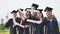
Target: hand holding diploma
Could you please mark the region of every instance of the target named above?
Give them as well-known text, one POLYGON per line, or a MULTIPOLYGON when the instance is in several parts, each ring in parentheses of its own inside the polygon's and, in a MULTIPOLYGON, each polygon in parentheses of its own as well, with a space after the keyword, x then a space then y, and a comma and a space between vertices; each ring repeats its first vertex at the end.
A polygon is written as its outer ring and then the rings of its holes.
POLYGON ((30 26, 28 25, 24 25, 24 28, 28 28, 30 26))

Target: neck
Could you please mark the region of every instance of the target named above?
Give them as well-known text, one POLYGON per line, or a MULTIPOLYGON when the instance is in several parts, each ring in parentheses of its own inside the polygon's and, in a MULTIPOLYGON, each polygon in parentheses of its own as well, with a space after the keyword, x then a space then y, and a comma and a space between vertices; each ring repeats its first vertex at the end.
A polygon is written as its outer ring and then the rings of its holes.
POLYGON ((13 17, 16 18, 16 16, 13 17))
POLYGON ((26 15, 27 18, 29 15, 26 15))
POLYGON ((20 19, 22 16, 19 16, 20 19))

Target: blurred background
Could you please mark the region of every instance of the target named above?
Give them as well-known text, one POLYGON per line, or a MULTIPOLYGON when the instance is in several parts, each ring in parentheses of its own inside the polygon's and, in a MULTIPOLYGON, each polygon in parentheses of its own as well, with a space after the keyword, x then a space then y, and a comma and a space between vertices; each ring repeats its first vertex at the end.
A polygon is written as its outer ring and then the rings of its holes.
MULTIPOLYGON (((54 8, 53 9, 53 13, 56 18, 57 18, 59 26, 59 32, 60 30, 60 0, 0 0, 0 34, 9 34, 9 29, 4 27, 6 20, 6 16, 8 16, 10 20, 11 17, 12 19, 11 13, 9 13, 13 10, 16 10, 20 8, 23 8, 24 9, 29 7, 30 8, 33 2, 34 3, 39 5, 39 7, 37 8, 44 9, 46 8, 44 7, 48 7, 46 6, 54 8)), ((46 12, 43 12, 44 16, 46 16, 45 13, 46 12)))

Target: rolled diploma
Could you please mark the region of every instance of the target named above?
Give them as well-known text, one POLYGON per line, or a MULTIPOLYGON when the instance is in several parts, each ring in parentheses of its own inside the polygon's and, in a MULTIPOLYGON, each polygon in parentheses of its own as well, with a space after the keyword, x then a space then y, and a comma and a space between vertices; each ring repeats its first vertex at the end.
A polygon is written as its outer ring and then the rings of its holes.
POLYGON ((16 22, 14 18, 13 19, 14 24, 19 26, 23 28, 25 27, 23 25, 16 22))
POLYGON ((37 21, 29 19, 26 20, 29 22, 40 24, 42 23, 42 19, 41 21, 37 21))

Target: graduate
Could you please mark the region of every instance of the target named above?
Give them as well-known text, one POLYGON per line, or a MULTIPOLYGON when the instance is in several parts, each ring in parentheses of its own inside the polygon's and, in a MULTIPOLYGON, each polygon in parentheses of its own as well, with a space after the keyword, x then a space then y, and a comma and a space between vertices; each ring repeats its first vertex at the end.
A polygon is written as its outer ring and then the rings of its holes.
MULTIPOLYGON (((34 14, 35 16, 34 12, 32 16, 31 11, 32 13, 31 8, 27 8, 25 9, 26 11, 26 20, 29 19, 33 20, 35 18, 34 14), (34 17, 34 18, 33 19, 33 17, 34 17)), ((32 29, 32 25, 35 24, 27 21, 25 22, 30 25, 29 30, 29 34, 33 34, 32 30, 33 31, 32 29)), ((27 30, 27 32, 28 32, 28 31, 27 30)))
POLYGON ((25 28, 28 28, 28 25, 25 25, 27 23, 23 22, 25 21, 24 13, 23 15, 23 9, 16 10, 20 13, 18 13, 19 15, 18 19, 19 17, 21 19, 19 24, 20 24, 24 25, 24 28, 20 27, 21 26, 18 27, 19 33, 17 34, 25 34, 25 28))
MULTIPOLYGON (((36 28, 36 34, 44 34, 44 23, 42 22, 40 24, 38 23, 35 24, 36 28)), ((40 12, 37 13, 37 19, 35 20, 39 21, 42 21, 43 20, 43 12, 42 14, 43 9, 36 9, 40 12)))
MULTIPOLYGON (((39 5, 33 3, 31 7, 32 12, 31 13, 31 18, 32 20, 36 20, 36 12, 35 12, 37 9, 39 5)), ((31 23, 31 34, 35 34, 35 24, 33 23, 31 23)))
MULTIPOLYGON (((28 22, 26 21, 27 19, 31 19, 31 8, 27 8, 25 9, 26 13, 25 15, 26 15, 25 22, 25 25, 29 25, 30 28, 30 22, 28 22)), ((31 33, 30 30, 32 29, 26 28, 25 31, 26 29, 25 34, 30 34, 31 33)))
POLYGON ((46 29, 45 30, 45 34, 58 34, 59 32, 58 24, 57 19, 52 16, 52 12, 53 8, 49 7, 46 7, 44 11, 46 12, 47 17, 45 17, 43 21, 45 24, 46 29))
MULTIPOLYGON (((19 15, 18 18, 21 20, 18 20, 20 25, 21 23, 22 25, 22 16, 23 8, 22 10, 21 8, 17 10, 19 15)), ((19 26, 18 27, 18 34, 23 34, 23 28, 19 26)))
POLYGON ((37 9, 39 5, 34 3, 33 3, 31 7, 32 10, 37 10, 37 9))
MULTIPOLYGON (((10 18, 12 19, 9 19, 5 25, 5 27, 10 27, 10 34, 17 34, 16 31, 16 27, 14 26, 16 26, 13 22, 13 18, 10 18)), ((16 19, 18 18, 16 18, 17 14, 16 15, 17 11, 15 10, 14 9, 11 13, 14 17, 16 19)), ((16 21, 17 21, 18 20, 16 20, 16 21)))
POLYGON ((26 12, 25 16, 26 14, 26 18, 30 19, 31 17, 31 8, 26 8, 25 10, 26 12))

